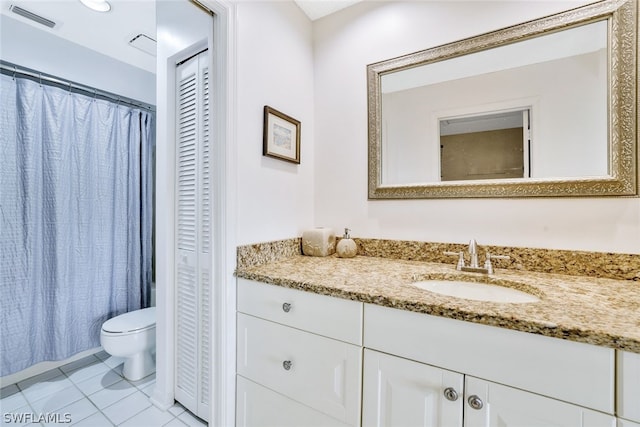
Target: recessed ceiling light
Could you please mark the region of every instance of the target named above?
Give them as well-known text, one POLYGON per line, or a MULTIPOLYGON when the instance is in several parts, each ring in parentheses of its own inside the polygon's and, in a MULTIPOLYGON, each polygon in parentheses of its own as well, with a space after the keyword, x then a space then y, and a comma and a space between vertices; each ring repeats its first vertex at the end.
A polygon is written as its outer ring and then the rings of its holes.
POLYGON ((80 0, 85 6, 95 11, 102 12, 108 12, 111 8, 111 6, 108 1, 104 0, 80 0))

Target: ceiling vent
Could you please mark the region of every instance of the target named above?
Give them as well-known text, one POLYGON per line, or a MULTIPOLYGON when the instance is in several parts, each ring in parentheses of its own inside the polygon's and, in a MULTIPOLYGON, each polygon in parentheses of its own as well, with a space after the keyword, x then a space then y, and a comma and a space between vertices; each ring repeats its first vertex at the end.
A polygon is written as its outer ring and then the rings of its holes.
POLYGON ((156 40, 145 34, 141 33, 132 38, 129 42, 129 45, 145 52, 153 56, 156 56, 156 40))
POLYGON ((54 28, 56 26, 55 22, 15 5, 11 5, 10 8, 11 11, 25 18, 45 26, 50 28, 54 28))

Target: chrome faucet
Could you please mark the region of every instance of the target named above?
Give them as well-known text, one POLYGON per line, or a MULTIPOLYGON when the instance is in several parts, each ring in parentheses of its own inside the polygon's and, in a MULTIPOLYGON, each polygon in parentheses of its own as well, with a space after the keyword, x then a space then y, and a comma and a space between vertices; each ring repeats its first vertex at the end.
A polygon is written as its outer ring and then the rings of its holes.
POLYGON ((474 272, 488 274, 493 274, 494 272, 493 266, 490 259, 510 259, 510 256, 492 255, 488 252, 486 254, 485 262, 483 267, 480 267, 478 262, 477 243, 475 239, 472 239, 469 243, 468 249, 469 259, 469 266, 466 265, 464 253, 463 251, 457 252, 444 252, 445 255, 458 256, 458 261, 455 269, 459 271, 474 272))
POLYGON ((469 266, 471 268, 478 268, 478 260, 477 247, 477 243, 475 239, 472 239, 469 243, 468 252, 470 257, 469 266))

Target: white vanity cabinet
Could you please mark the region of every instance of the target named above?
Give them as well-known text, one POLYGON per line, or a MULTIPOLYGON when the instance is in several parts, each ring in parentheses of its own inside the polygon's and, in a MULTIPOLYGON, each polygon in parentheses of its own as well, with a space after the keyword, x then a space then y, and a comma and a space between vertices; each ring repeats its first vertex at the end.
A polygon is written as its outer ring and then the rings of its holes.
POLYGON ((466 322, 366 304, 364 313, 364 347, 386 353, 385 365, 377 370, 370 367, 370 351, 365 352, 363 421, 374 420, 373 425, 389 426, 396 425, 393 417, 398 408, 408 411, 415 411, 415 420, 444 417, 434 425, 475 427, 482 426, 561 425, 566 426, 615 426, 614 407, 614 351, 605 348, 466 322), (446 390, 452 386, 458 397, 456 401, 463 414, 464 424, 444 409, 446 390), (398 389, 415 400, 421 393, 425 400, 421 405, 408 406, 395 400, 381 397, 388 391, 398 389), (464 386, 453 386, 451 380, 440 385, 438 397, 437 375, 444 381, 456 375, 464 379, 464 386), (411 378, 422 379, 427 371, 434 373, 437 381, 424 385, 417 381, 405 382, 411 378), (366 400, 377 393, 379 397, 366 400))
POLYGON ((635 426, 640 427, 640 354, 622 351, 618 351, 617 354, 617 413, 620 419, 620 426, 629 427, 635 426))
POLYGON ((433 426, 448 427, 523 426, 640 427, 640 355, 622 352, 617 353, 619 369, 616 373, 616 353, 613 349, 469 322, 331 297, 238 278, 237 351, 237 425, 242 426, 433 426), (616 374, 618 385, 616 401, 616 374))
POLYGON ((362 303, 239 279, 238 283, 237 356, 238 389, 237 396, 237 426, 283 426, 307 425, 330 426, 360 425, 362 352, 361 342, 362 320, 362 303))

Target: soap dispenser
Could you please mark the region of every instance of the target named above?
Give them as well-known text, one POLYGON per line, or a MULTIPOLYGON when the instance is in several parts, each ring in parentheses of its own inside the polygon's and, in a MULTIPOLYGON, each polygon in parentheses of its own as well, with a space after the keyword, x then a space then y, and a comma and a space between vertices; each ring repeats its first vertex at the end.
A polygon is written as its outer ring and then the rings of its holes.
POLYGON ((346 227, 344 234, 342 238, 338 243, 336 247, 336 252, 338 257, 343 258, 351 258, 356 256, 357 252, 357 246, 354 240, 349 235, 350 230, 346 227))

